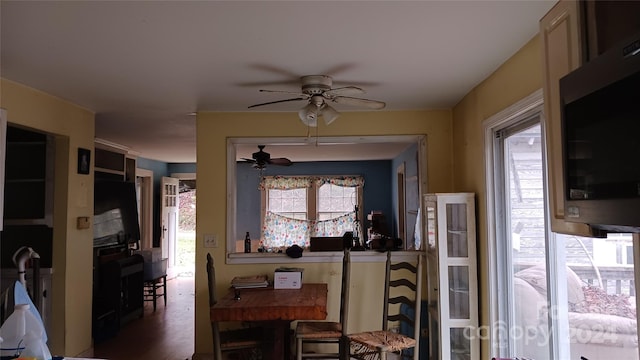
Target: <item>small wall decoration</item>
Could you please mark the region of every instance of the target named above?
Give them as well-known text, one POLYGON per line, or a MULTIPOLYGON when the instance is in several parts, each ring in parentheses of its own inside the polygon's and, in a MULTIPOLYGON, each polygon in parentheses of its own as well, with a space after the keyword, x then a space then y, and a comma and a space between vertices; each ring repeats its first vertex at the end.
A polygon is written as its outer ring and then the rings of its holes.
POLYGON ((90 172, 90 161, 91 153, 90 149, 78 148, 78 156, 77 173, 80 174, 89 174, 90 172))

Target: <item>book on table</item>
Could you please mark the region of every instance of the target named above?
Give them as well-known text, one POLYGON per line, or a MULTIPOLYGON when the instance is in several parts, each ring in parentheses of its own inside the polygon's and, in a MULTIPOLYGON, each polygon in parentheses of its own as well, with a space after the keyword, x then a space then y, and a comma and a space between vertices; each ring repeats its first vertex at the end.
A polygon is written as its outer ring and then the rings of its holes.
POLYGON ((246 288, 256 288, 267 287, 269 284, 267 275, 250 275, 248 276, 238 276, 233 278, 231 282, 231 286, 237 289, 246 288))

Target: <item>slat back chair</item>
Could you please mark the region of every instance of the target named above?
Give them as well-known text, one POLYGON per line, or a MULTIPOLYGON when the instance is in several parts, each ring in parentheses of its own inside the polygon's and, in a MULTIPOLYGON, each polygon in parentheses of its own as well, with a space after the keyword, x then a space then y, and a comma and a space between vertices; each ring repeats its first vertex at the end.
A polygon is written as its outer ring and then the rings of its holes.
MULTIPOLYGON (((237 352, 240 358, 252 358, 254 353, 258 353, 262 350, 263 329, 259 327, 220 331, 218 322, 211 320, 214 349, 214 360, 223 360, 222 353, 232 351, 237 352)), ((212 256, 207 252, 207 270, 208 280, 209 306, 212 307, 217 303, 216 290, 215 268, 212 256)))
POLYGON ((358 359, 387 359, 387 353, 398 353, 402 359, 411 359, 418 360, 419 356, 418 340, 420 336, 420 311, 423 257, 422 253, 416 251, 415 260, 411 261, 392 262, 392 252, 388 251, 386 260, 382 330, 368 331, 347 335, 350 343, 350 357, 358 359), (398 332, 402 329, 413 329, 413 335, 404 335, 398 332), (402 308, 411 309, 414 316, 410 316, 407 312, 400 312, 402 308), (394 327, 390 328, 391 323, 394 327))
POLYGON ((342 276, 340 308, 340 315, 339 322, 317 321, 299 321, 296 327, 295 333, 296 341, 296 359, 299 360, 312 358, 333 359, 340 359, 342 354, 347 351, 343 337, 343 329, 346 328, 345 321, 348 315, 349 288, 350 274, 350 251, 345 248, 342 265, 342 276), (337 350, 333 352, 313 352, 306 349, 308 344, 336 344, 331 347, 337 350))

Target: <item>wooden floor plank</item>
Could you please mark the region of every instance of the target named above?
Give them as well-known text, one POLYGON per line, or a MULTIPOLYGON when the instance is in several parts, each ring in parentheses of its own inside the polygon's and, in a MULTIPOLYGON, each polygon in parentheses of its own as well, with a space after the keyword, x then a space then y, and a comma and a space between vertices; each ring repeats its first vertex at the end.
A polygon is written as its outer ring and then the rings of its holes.
POLYGON ((116 337, 109 339, 95 345, 94 350, 94 357, 112 360, 139 360, 143 359, 166 360, 177 360, 190 359, 194 352, 194 277, 178 277, 167 281, 167 303, 166 308, 161 298, 158 301, 155 313, 151 302, 145 303, 144 316, 125 325, 118 333, 116 337))

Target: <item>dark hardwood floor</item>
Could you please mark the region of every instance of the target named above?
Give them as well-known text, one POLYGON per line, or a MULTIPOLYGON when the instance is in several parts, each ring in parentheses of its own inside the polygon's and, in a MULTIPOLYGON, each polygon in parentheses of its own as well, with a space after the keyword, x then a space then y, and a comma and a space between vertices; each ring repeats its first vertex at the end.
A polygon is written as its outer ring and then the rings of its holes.
POLYGON ((157 308, 154 313, 152 302, 145 302, 144 316, 127 324, 119 331, 117 336, 94 345, 94 357, 102 359, 117 360, 142 360, 146 359, 161 360, 181 360, 190 359, 194 352, 194 278, 180 276, 167 281, 167 304, 165 308, 162 298, 158 299, 157 308))

